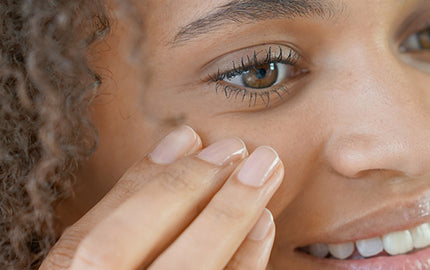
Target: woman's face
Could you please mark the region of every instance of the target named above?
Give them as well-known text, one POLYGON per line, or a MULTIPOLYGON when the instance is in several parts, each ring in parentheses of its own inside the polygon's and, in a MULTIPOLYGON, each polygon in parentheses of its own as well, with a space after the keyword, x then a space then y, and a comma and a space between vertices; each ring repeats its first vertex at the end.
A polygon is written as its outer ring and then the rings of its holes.
MULTIPOLYGON (((296 0, 292 1, 224 0, 186 0, 164 1, 153 0, 142 3, 144 38, 137 49, 142 60, 131 59, 130 52, 136 40, 127 37, 134 34, 128 21, 120 16, 113 23, 112 34, 93 51, 93 62, 98 72, 106 79, 92 107, 93 118, 100 133, 100 144, 96 153, 82 168, 79 178, 84 179, 77 190, 78 201, 73 202, 77 216, 97 201, 115 182, 129 166, 149 151, 151 146, 177 125, 186 124, 194 128, 206 145, 224 138, 236 136, 244 139, 250 152, 259 145, 269 145, 277 150, 286 167, 284 182, 268 207, 276 217, 277 235, 271 261, 272 269, 374 269, 382 263, 382 269, 390 269, 392 261, 371 259, 358 263, 347 260, 320 260, 304 253, 302 248, 317 243, 336 244, 378 237, 396 231, 411 229, 430 220, 430 64, 430 0, 296 0)), ((397 259, 398 265, 407 262, 397 259)))

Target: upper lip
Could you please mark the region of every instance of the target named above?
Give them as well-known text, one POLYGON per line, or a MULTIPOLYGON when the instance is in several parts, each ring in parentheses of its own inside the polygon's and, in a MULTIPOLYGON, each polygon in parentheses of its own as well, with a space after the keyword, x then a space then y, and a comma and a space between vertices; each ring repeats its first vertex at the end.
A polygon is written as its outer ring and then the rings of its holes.
MULTIPOLYGON (((330 230, 323 233, 318 238, 318 243, 335 244, 364 239, 368 239, 385 235, 387 233, 411 229, 419 225, 430 221, 430 189, 421 191, 417 196, 407 196, 395 198, 394 200, 386 200, 380 207, 376 208, 369 212, 366 212, 354 219, 332 227, 330 230)), ((316 242, 306 244, 315 244, 316 242)))

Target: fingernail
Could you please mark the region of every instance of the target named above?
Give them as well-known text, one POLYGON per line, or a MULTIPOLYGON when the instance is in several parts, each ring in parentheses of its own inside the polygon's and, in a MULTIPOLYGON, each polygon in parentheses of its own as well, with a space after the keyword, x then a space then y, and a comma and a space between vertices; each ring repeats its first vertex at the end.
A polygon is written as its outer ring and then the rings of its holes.
POLYGON ((264 239, 268 234, 274 222, 273 217, 271 213, 268 209, 265 209, 263 213, 251 231, 248 235, 248 238, 255 241, 260 241, 264 239))
POLYGON ((149 155, 151 159, 154 163, 161 164, 168 164, 172 163, 181 157, 186 155, 195 145, 198 140, 198 136, 193 129, 188 126, 183 126, 168 134, 158 145, 153 152, 149 155))
POLYGON ((261 187, 268 179, 272 174, 280 161, 278 155, 271 147, 263 146, 256 149, 251 155, 240 170, 238 177, 239 181, 246 185, 256 187, 261 187))
POLYGON ((222 140, 211 145, 201 151, 197 156, 199 158, 210 163, 215 165, 222 166, 232 161, 237 160, 244 157, 247 151, 245 145, 242 140, 235 138, 231 138, 233 139, 228 139, 222 140))

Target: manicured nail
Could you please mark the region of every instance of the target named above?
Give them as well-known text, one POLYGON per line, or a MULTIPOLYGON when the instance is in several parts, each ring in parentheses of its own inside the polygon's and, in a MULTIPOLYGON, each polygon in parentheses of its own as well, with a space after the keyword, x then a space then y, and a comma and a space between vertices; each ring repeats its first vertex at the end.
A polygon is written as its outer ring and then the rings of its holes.
POLYGON ((193 129, 188 126, 183 126, 169 133, 158 145, 153 152, 149 155, 151 159, 154 163, 161 164, 168 164, 172 163, 181 157, 186 155, 195 145, 198 140, 198 136, 193 129))
POLYGON ((268 179, 272 174, 276 168, 280 160, 276 152, 272 148, 265 146, 263 146, 256 149, 251 155, 240 170, 237 177, 238 177, 239 181, 246 185, 256 187, 261 187, 268 179))
POLYGON ((246 147, 243 141, 237 138, 228 139, 222 140, 211 145, 201 151, 197 156, 199 158, 215 165, 222 166, 227 164, 233 161, 244 157, 247 152, 246 147))
POLYGON ((251 231, 248 235, 248 238, 255 241, 259 241, 263 240, 267 236, 269 232, 271 227, 272 227, 274 222, 273 217, 271 213, 268 209, 265 209, 263 213, 251 231))

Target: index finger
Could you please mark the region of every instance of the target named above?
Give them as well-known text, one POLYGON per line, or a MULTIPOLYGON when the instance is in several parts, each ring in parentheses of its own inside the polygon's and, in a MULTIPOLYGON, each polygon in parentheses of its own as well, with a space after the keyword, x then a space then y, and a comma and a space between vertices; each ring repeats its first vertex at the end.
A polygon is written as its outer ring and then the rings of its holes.
MULTIPOLYGON (((70 227, 65 230, 62 235, 43 262, 40 269, 68 269, 76 249, 84 237, 102 220, 109 215, 127 199, 143 187, 150 179, 142 177, 143 170, 151 169, 152 162, 147 156, 134 164, 121 178, 102 200, 101 200, 78 221, 70 227), (61 261, 61 265, 57 264, 61 261)), ((194 154, 201 149, 202 145, 201 140, 197 133, 191 128, 187 126, 181 126, 168 134, 155 148, 152 152, 159 163, 166 164, 186 156, 194 154), (175 147, 169 153, 161 151, 166 144, 174 144, 175 147)))
POLYGON ((245 157, 247 152, 244 143, 238 139, 228 139, 216 143, 203 150, 199 155, 182 159, 168 166, 158 166, 148 161, 141 163, 144 168, 142 178, 149 178, 143 188, 137 192, 97 226, 82 242, 77 250, 72 269, 133 269, 150 261, 170 243, 189 224, 226 180, 234 168, 233 161, 238 161, 245 157))

